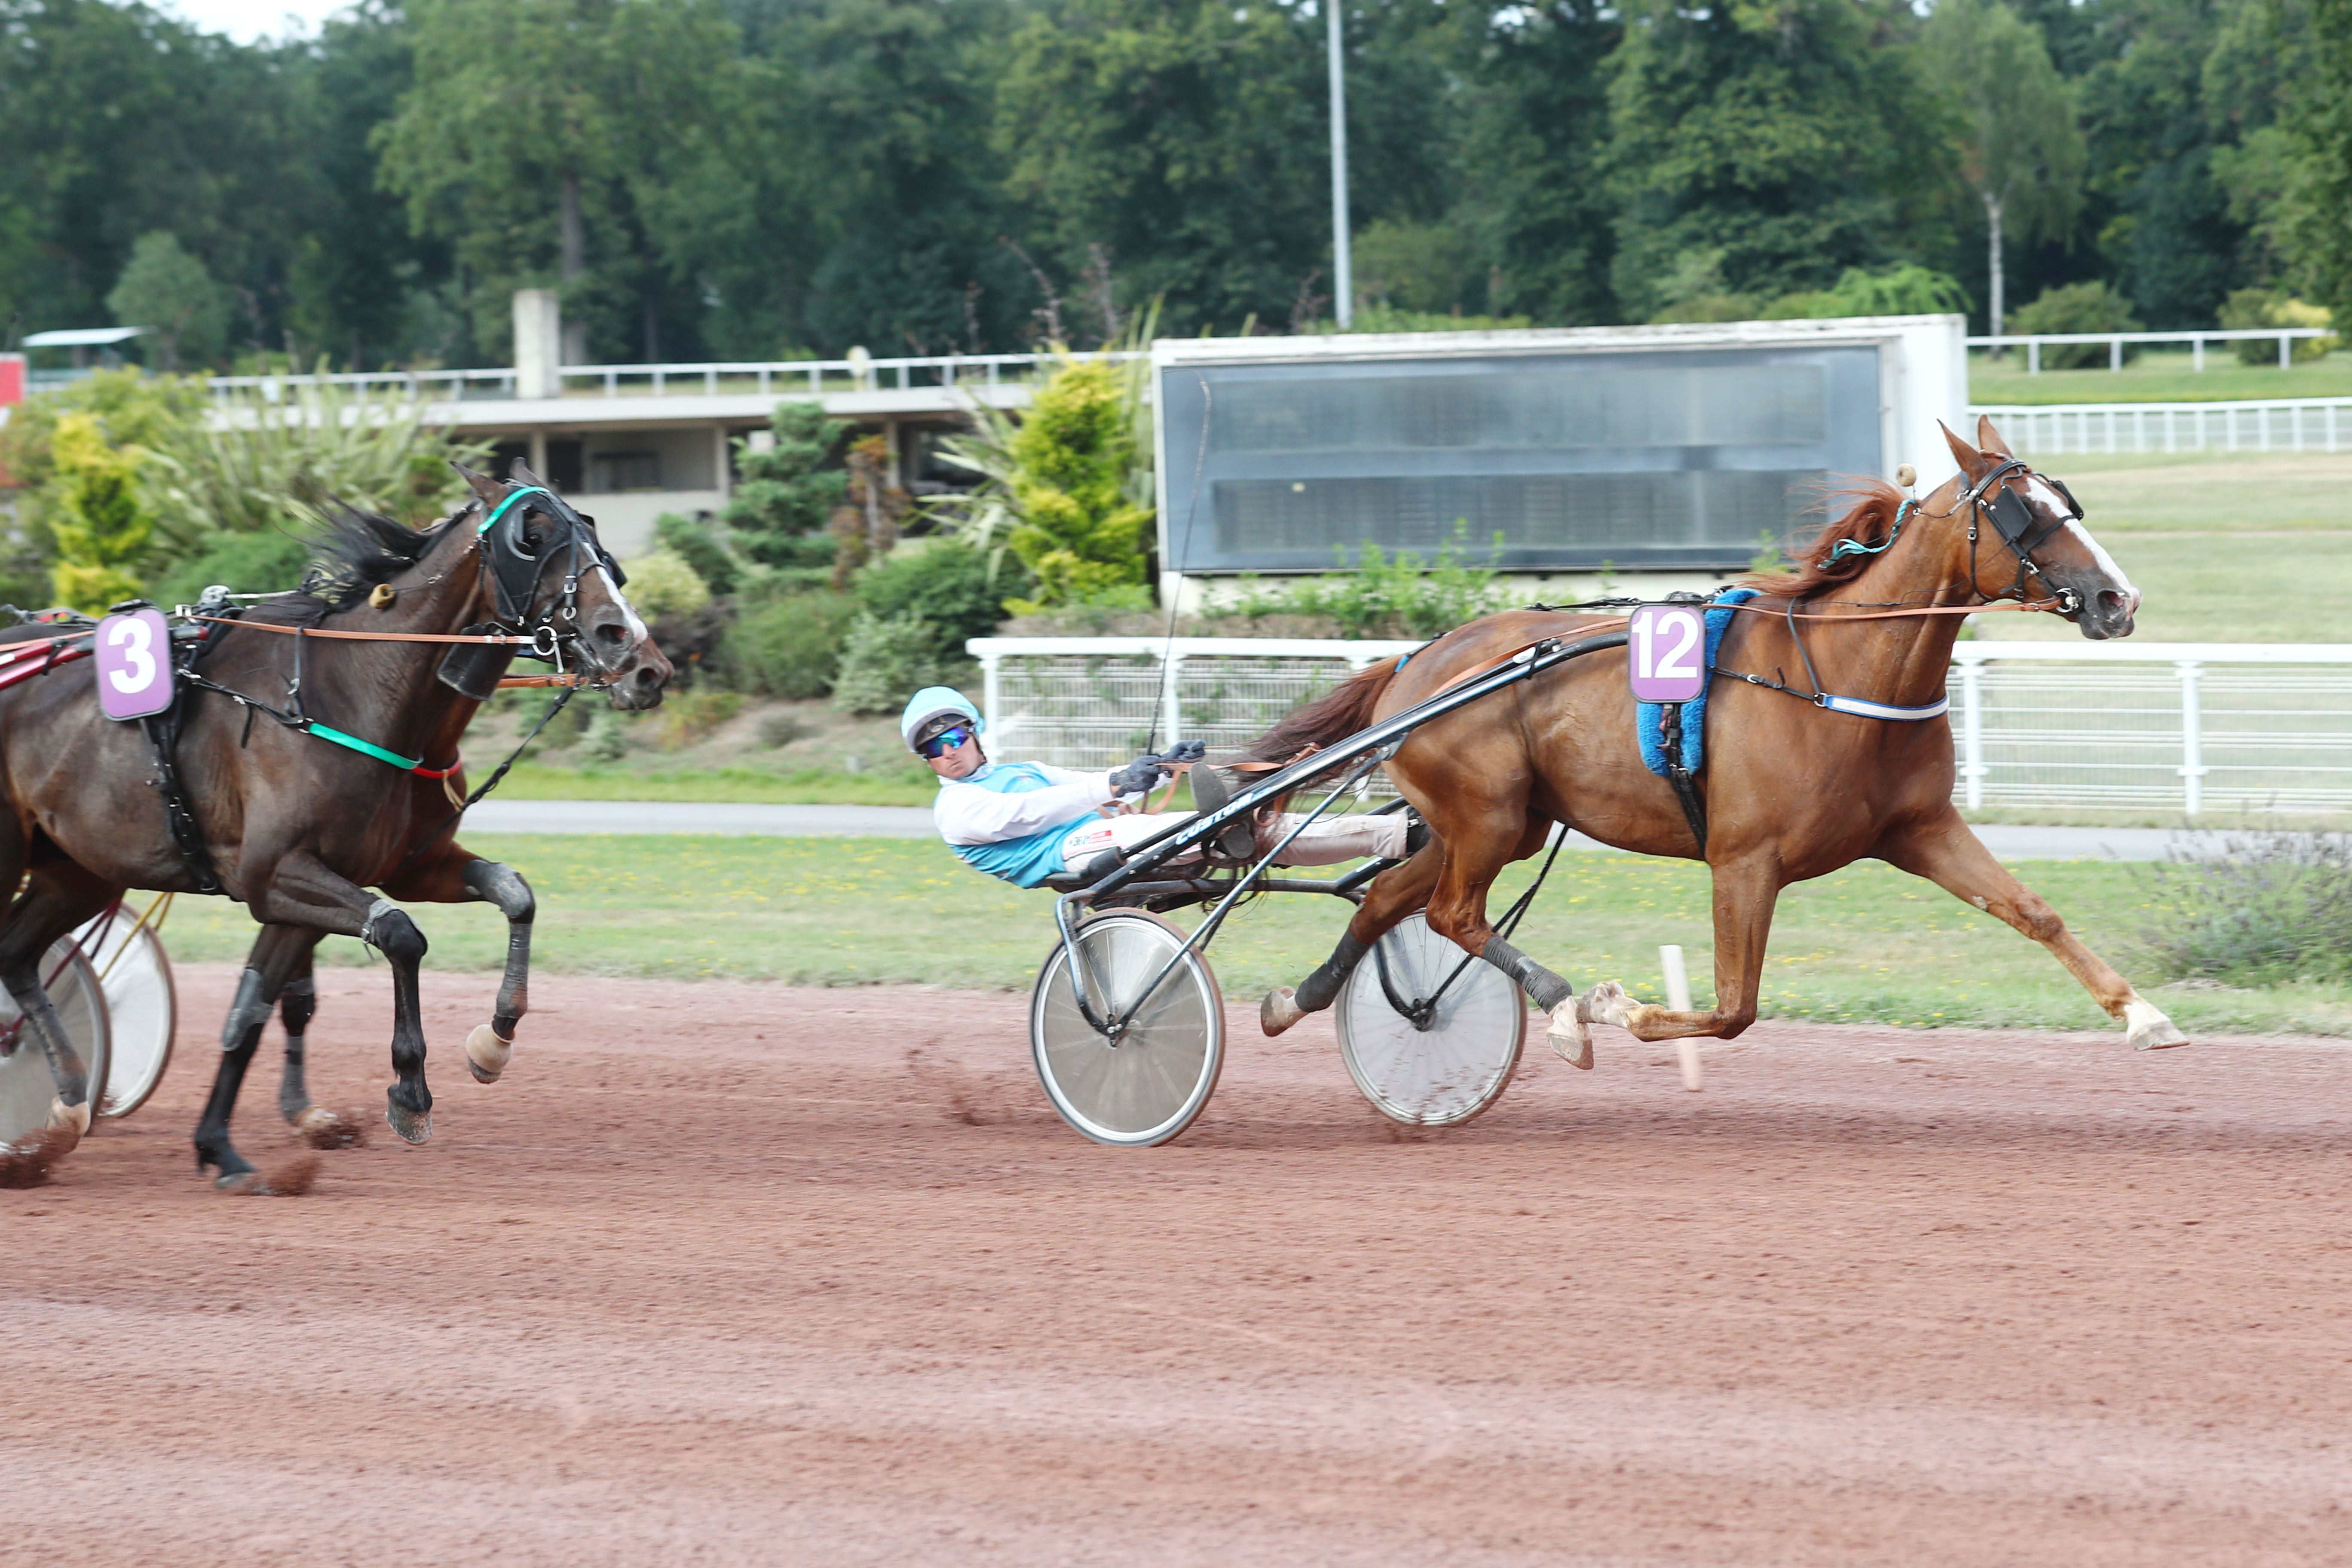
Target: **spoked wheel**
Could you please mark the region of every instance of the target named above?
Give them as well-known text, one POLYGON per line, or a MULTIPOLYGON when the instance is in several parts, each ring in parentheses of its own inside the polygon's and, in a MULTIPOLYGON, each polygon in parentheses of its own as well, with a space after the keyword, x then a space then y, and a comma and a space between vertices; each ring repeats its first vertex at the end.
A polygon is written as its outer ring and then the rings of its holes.
POLYGON ((1338 998, 1336 1024, 1343 1060, 1360 1091, 1381 1114, 1406 1124, 1452 1126, 1472 1120, 1500 1097, 1518 1063, 1528 1012, 1517 984, 1491 964, 1467 957, 1460 947, 1429 928, 1417 912, 1389 931, 1350 973, 1338 998))
POLYGON ((169 960, 152 927, 123 907, 93 921, 75 933, 74 939, 97 972, 108 1008, 110 1037, 110 1060, 102 1092, 94 1096, 97 1116, 118 1119, 138 1109, 153 1093, 169 1062, 176 1020, 176 991, 169 960))
MULTIPOLYGON (((39 1134, 47 1124, 57 1089, 47 1053, 21 1026, 21 1015, 13 998, 0 989, 0 1146, 23 1146, 39 1134)), ((71 1043, 86 1065, 94 1096, 105 1082, 109 1068, 109 1023, 106 1005, 95 970, 68 937, 53 944, 42 960, 41 972, 46 990, 71 1043)))
POLYGON ((1221 994, 1213 973, 1198 951, 1185 954, 1146 997, 1145 991, 1184 947, 1185 932, 1146 912, 1121 910, 1097 915, 1077 928, 1076 941, 1087 962, 1087 993, 1096 1018, 1127 1020, 1115 1041, 1095 1027, 1080 1012, 1069 971, 1067 950, 1058 942, 1047 956, 1032 997, 1033 1054, 1043 1086, 1057 1111, 1078 1131, 1101 1143, 1127 1146, 1160 1145, 1184 1131, 1206 1104, 1221 1071, 1223 1022, 1221 994))

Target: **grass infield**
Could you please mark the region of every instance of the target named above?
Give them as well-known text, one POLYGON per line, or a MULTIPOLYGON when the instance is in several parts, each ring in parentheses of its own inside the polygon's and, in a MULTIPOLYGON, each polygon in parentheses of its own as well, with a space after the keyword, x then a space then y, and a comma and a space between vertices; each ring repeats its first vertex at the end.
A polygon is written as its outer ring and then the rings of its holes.
MULTIPOLYGON (((1050 894, 1017 889, 964 868, 943 846, 915 840, 765 837, 481 836, 467 847, 520 868, 540 895, 535 958, 550 986, 562 973, 781 981, 803 984, 911 984, 959 988, 1026 989, 1051 939, 1050 894)), ((2042 949, 1928 884, 1871 861, 1783 893, 1765 975, 1764 1016, 1901 1025, 2108 1029, 2106 1018, 2042 949)), ((1712 996, 1708 875, 1698 864, 1603 854, 1567 854, 1521 930, 1517 943, 1580 985, 1614 977, 1641 997, 1662 1001, 1657 946, 1684 944, 1701 1003, 1712 996)), ((1329 952, 1346 913, 1339 900, 1288 895, 1236 912, 1210 955, 1227 994, 1245 1000, 1300 977, 1329 952)), ((2022 873, 2092 945, 2133 974, 2132 937, 2156 921, 2145 868, 2103 861, 2032 862, 2022 873)), ((2190 1032, 2280 1030, 2352 1035, 2352 987, 2305 983, 2260 991, 2198 989, 2153 994, 2190 1032)), ((502 959, 504 923, 484 906, 412 908, 434 946, 428 963, 442 969, 493 971, 502 959)), ((169 919, 164 942, 180 962, 236 960, 249 947, 254 929, 243 909, 220 900, 182 899, 169 919)), ((336 938, 321 951, 327 963, 377 963, 352 940, 336 938)), ((1516 868, 1498 888, 1497 912, 1524 885, 1532 867, 1516 868)))

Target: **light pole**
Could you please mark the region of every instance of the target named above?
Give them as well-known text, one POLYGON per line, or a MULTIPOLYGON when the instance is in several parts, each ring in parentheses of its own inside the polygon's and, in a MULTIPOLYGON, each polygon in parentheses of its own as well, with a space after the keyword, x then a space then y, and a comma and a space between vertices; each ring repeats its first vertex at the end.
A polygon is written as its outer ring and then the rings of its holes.
POLYGON ((1343 330, 1352 323, 1352 278, 1349 209, 1344 69, 1340 0, 1321 0, 1327 15, 1328 37, 1333 226, 1334 283, 1337 322, 1343 330))

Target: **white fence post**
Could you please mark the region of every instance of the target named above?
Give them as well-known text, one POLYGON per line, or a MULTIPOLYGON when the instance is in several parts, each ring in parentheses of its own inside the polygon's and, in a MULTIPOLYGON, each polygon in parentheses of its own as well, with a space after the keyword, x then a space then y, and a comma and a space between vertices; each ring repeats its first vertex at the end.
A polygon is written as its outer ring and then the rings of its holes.
POLYGON ((1185 656, 1171 651, 1163 657, 1161 673, 1162 727, 1167 743, 1171 745, 1181 739, 1181 714, 1179 684, 1185 656))
POLYGON ((1963 710, 1963 758, 1962 773, 1965 780, 1965 805, 1970 810, 1982 808, 1986 769, 1983 757, 1981 686, 1982 662, 1971 658, 1960 662, 1963 710))
POLYGON ((2194 660, 2179 660, 2176 665, 2181 684, 2182 746, 2183 763, 2179 772, 2183 780, 2184 811, 2192 816, 2202 810, 2202 779, 2207 771, 2201 759, 2201 696, 2200 685, 2200 664, 2194 660))

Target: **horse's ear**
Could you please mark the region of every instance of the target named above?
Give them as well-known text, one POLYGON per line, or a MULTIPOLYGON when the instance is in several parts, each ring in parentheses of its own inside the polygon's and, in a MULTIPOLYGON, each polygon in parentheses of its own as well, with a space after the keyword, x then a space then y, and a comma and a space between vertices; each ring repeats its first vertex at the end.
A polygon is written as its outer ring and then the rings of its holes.
POLYGON ((1957 463, 1972 484, 1992 468, 1992 460, 1975 447, 1970 445, 1938 421, 1938 426, 1957 463))
POLYGON ((532 488, 544 488, 541 480, 535 476, 521 458, 517 457, 510 463, 509 479, 514 483, 532 488))
POLYGON ((499 482, 460 463, 453 461, 452 466, 465 479, 476 497, 486 503, 493 503, 501 499, 504 493, 499 482))
POLYGON ((1989 416, 1979 415, 1976 441, 1979 448, 1998 455, 2002 458, 2010 458, 2015 455, 1998 432, 1989 416))

